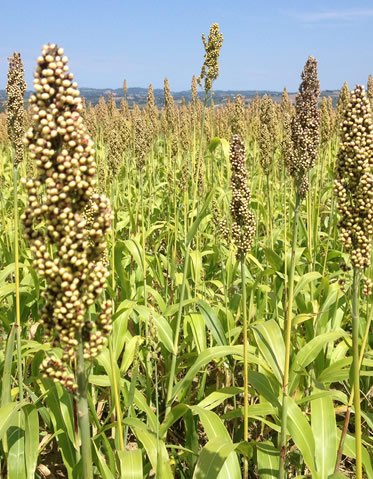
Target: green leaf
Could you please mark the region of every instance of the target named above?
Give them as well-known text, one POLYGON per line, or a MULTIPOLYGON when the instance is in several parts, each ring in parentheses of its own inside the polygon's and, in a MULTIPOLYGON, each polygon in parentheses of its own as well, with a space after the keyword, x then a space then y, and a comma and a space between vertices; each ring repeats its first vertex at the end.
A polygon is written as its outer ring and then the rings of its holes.
MULTIPOLYGON (((142 411, 147 415, 147 419, 151 428, 155 431, 157 428, 157 418, 149 405, 148 406, 147 400, 141 392, 135 389, 134 399, 134 403, 137 408, 142 411)), ((110 378, 106 375, 89 375, 89 383, 99 386, 104 387, 111 387, 110 378)), ((121 378, 120 380, 120 384, 122 391, 125 387, 126 394, 123 390, 123 395, 128 394, 130 387, 130 382, 121 378)), ((110 362, 108 366, 110 369, 110 362)))
POLYGON ((201 300, 197 304, 206 323, 208 329, 210 329, 215 340, 219 346, 227 345, 227 340, 225 335, 225 331, 217 314, 206 302, 201 300))
MULTIPOLYGON (((261 403, 248 406, 248 417, 254 418, 258 418, 260 421, 264 422, 262 416, 274 415, 278 415, 278 409, 274 407, 268 403, 261 403)), ((244 413, 244 409, 242 408, 235 409, 226 413, 221 416, 222 419, 232 419, 236 418, 243 417, 244 413)), ((277 426, 271 422, 271 429, 277 430, 277 426)))
POLYGON ((264 253, 268 262, 272 267, 275 271, 282 271, 283 269, 283 261, 280 256, 271 249, 267 248, 264 248, 264 253))
POLYGON ((264 441, 266 442, 257 443, 257 457, 259 477, 261 479, 277 479, 279 471, 279 453, 278 449, 276 449, 271 441, 264 441))
POLYGON ((39 448, 39 418, 37 408, 33 405, 28 405, 23 408, 25 416, 25 447, 26 461, 27 479, 34 479, 38 456, 39 448))
POLYGON ((126 335, 128 324, 129 317, 132 311, 132 308, 128 308, 130 309, 117 311, 115 315, 115 320, 113 317, 113 330, 112 337, 113 351, 117 361, 123 351, 123 349, 126 339, 126 335))
POLYGON ((243 389, 235 387, 229 387, 213 392, 201 401, 199 402, 198 407, 208 410, 211 410, 219 406, 223 402, 228 399, 238 394, 243 393, 243 389))
POLYGON ((200 354, 195 362, 188 370, 184 378, 175 385, 172 395, 172 399, 178 394, 186 390, 189 386, 198 372, 205 365, 211 361, 230 355, 236 355, 243 356, 243 351, 242 346, 215 346, 217 347, 210 348, 200 354))
POLYGON ((320 473, 320 479, 327 479, 329 475, 333 473, 336 462, 338 445, 337 440, 335 415, 332 398, 329 396, 325 396, 311 401, 311 423, 312 431, 315 443, 315 455, 317 471, 320 473))
POLYGON ((137 240, 133 239, 130 239, 123 242, 128 252, 134 259, 137 264, 141 269, 141 272, 145 271, 144 270, 142 251, 142 248, 140 244, 137 240))
MULTIPOLYGON (((210 441, 211 440, 217 440, 222 441, 233 446, 233 443, 227 430, 219 416, 213 412, 197 407, 192 407, 193 412, 198 414, 205 431, 210 441)), ((220 472, 215 478, 222 479, 241 479, 241 474, 238 459, 233 447, 227 456, 222 452, 221 453, 222 457, 225 457, 220 472)), ((217 459, 218 463, 219 459, 217 459)))
POLYGON ((136 350, 137 348, 137 344, 141 344, 142 340, 140 336, 135 336, 131 338, 131 340, 127 343, 126 344, 125 349, 123 354, 122 361, 120 369, 120 373, 121 375, 125 375, 127 371, 132 364, 134 359, 136 350))
POLYGON ((187 235, 186 244, 189 245, 192 241, 198 229, 199 225, 203 218, 207 215, 208 211, 208 208, 211 201, 215 192, 215 185, 211 190, 206 197, 205 201, 197 217, 191 227, 187 235))
POLYGON ((152 318, 157 328, 160 340, 165 347, 169 352, 173 352, 173 334, 172 329, 168 321, 164 317, 160 315, 156 312, 151 310, 145 306, 141 305, 136 305, 134 308, 138 313, 142 319, 146 319, 148 322, 152 316, 152 318))
POLYGON ((173 352, 173 332, 171 327, 168 321, 164 317, 157 314, 153 314, 154 322, 157 328, 159 334, 159 338, 162 343, 169 352, 173 352))
POLYGON ((291 397, 286 396, 285 398, 288 415, 288 430, 294 442, 301 453, 305 462, 311 471, 315 479, 319 476, 316 471, 315 458, 315 443, 311 428, 305 416, 291 397))
POLYGON ((104 458, 103 458, 96 445, 94 441, 93 444, 94 446, 93 451, 94 463, 96 464, 102 476, 102 479, 114 479, 114 476, 110 469, 107 465, 104 458))
POLYGON ((134 418, 127 418, 122 422, 129 425, 139 441, 143 444, 153 468, 153 470, 159 472, 159 476, 163 479, 173 479, 172 471, 170 466, 168 454, 164 442, 160 439, 157 440, 156 434, 148 429, 147 426, 138 419, 134 418), (160 463, 158 465, 158 453, 159 451, 160 463))
MULTIPOLYGON (((356 457, 355 450, 356 452, 355 439, 352 435, 346 434, 345 439, 343 450, 343 454, 347 456, 355 459, 356 457)), ((371 462, 370 456, 366 448, 362 445, 362 462, 368 478, 373 478, 373 470, 371 462)), ((337 435, 339 442, 340 438, 341 432, 339 429, 337 435)))
POLYGON ((72 477, 73 471, 76 464, 76 447, 70 438, 69 434, 74 434, 74 426, 73 407, 67 410, 64 407, 64 415, 61 410, 60 404, 63 400, 66 406, 66 402, 71 401, 70 395, 59 385, 50 380, 42 379, 41 381, 43 393, 48 392, 45 396, 45 401, 48 407, 52 422, 54 431, 62 430, 62 432, 56 436, 58 446, 63 458, 64 464, 68 471, 69 477, 72 477), (56 392, 58 387, 60 394, 56 392), (69 418, 69 412, 70 411, 71 415, 69 418), (67 421, 70 424, 66 424, 67 421))
POLYGON ((208 442, 203 448, 200 454, 193 477, 193 479, 213 479, 227 477, 230 477, 226 475, 221 477, 220 472, 229 455, 234 451, 237 446, 230 441, 225 441, 218 437, 216 437, 208 442))
POLYGON ((212 138, 209 144, 208 148, 210 152, 216 151, 215 150, 220 143, 220 139, 219 137, 215 137, 213 138, 212 138))
POLYGON ((337 361, 322 371, 317 379, 320 383, 327 384, 342 381, 348 378, 349 374, 350 366, 352 362, 352 357, 348 357, 337 361))
POLYGON ((321 277, 321 274, 317 272, 310 272, 301 276, 301 279, 300 279, 295 287, 294 292, 294 298, 296 298, 297 294, 301 291, 306 288, 307 284, 321 277))
POLYGON ((263 356, 269 365, 280 384, 282 384, 285 358, 285 347, 281 330, 278 324, 275 320, 271 319, 263 323, 259 323, 252 326, 257 344, 263 356))
POLYGON ((348 477, 343 474, 339 472, 335 472, 337 473, 333 473, 332 475, 328 476, 328 479, 345 479, 348 477))
POLYGON ((221 138, 220 140, 222 152, 226 160, 230 159, 229 158, 229 153, 230 147, 229 143, 225 138, 221 138))
POLYGON ((9 403, 5 405, 0 408, 0 440, 3 440, 4 434, 6 433, 9 426, 15 418, 17 411, 25 405, 25 401, 18 403, 9 403))
POLYGON ((311 362, 315 360, 324 346, 330 342, 334 342, 342 336, 348 335, 343 331, 339 331, 337 332, 330 332, 318 335, 306 344, 297 354, 295 358, 292 362, 291 367, 289 387, 289 394, 292 394, 297 384, 297 373, 295 372, 297 369, 301 369, 307 367, 311 362))
POLYGON ((275 407, 279 407, 280 405, 278 398, 274 392, 272 388, 271 384, 268 378, 264 374, 254 371, 248 371, 248 379, 252 386, 268 401, 275 407))
POLYGON ((24 415, 22 410, 18 410, 12 420, 8 430, 8 445, 9 449, 7 461, 7 479, 24 479, 26 476, 25 449, 25 424, 24 415))
POLYGON ((2 382, 1 407, 7 405, 11 400, 11 374, 13 359, 14 346, 16 327, 17 326, 13 325, 10 331, 7 342, 5 355, 3 367, 2 382))
POLYGON ((163 439, 166 435, 169 428, 177 421, 182 417, 183 417, 186 412, 189 411, 189 406, 186 405, 181 403, 172 408, 161 425, 159 431, 159 436, 163 439))
POLYGON ((197 313, 191 313, 185 317, 184 324, 185 328, 189 323, 191 328, 193 336, 198 352, 200 353, 206 349, 206 331, 205 322, 201 314, 197 313))
POLYGON ((120 473, 120 479, 143 479, 143 473, 142 454, 140 450, 136 449, 134 450, 118 451, 118 454, 120 461, 121 468, 120 473))

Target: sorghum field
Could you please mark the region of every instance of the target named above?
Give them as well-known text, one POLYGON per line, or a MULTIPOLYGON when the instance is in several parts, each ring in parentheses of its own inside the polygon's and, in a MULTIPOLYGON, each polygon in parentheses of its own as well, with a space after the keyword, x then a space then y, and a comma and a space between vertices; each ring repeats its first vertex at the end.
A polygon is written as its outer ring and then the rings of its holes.
POLYGON ((206 53, 200 76, 192 80, 192 101, 176 107, 166 78, 164 85, 164 109, 156 108, 151 84, 145 108, 128 104, 126 81, 120 106, 112 96, 93 107, 82 99, 61 46, 45 44, 37 61, 30 105, 24 103, 25 84, 21 56, 16 52, 9 60, 7 111, 0 116, 0 375, 0 474, 2 478, 164 479, 313 478, 317 479, 372 478, 372 339, 369 335, 373 312, 371 256, 373 228, 373 77, 369 79, 367 92, 359 84, 351 92, 345 82, 336 105, 320 95, 316 58, 306 57, 295 104, 290 103, 285 89, 280 105, 265 95, 245 104, 242 98, 214 107, 213 83, 219 74, 219 54, 223 39, 217 23, 203 39, 206 53))

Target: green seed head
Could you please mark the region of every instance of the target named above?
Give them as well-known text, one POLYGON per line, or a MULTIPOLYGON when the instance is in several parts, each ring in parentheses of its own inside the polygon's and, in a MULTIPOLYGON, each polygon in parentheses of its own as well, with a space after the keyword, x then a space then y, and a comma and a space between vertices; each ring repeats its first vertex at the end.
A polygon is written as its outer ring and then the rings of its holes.
POLYGON ((204 88, 206 92, 211 91, 213 81, 217 79, 219 74, 219 65, 218 60, 223 41, 223 36, 220 32, 218 23, 214 23, 216 24, 211 25, 207 41, 204 34, 202 34, 202 39, 204 46, 206 52, 204 56, 205 60, 202 66, 201 73, 197 80, 198 84, 202 87, 202 81, 204 78, 204 88))

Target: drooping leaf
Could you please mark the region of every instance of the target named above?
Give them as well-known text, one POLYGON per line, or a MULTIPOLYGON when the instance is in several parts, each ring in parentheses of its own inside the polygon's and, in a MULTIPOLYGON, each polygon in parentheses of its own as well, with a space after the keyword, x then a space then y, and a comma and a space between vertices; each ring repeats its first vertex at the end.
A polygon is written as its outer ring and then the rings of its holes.
POLYGON ((279 458, 280 458, 278 449, 276 449, 271 441, 267 441, 263 442, 257 443, 257 455, 259 478, 262 479, 277 479, 279 471, 279 458))
POLYGON ((134 450, 118 451, 118 455, 120 460, 120 468, 121 466, 120 475, 120 479, 143 479, 143 472, 142 455, 140 450, 136 449, 134 450))
POLYGON ((337 442, 336 425, 335 413, 333 405, 333 399, 329 396, 326 396, 316 399, 311 402, 311 423, 312 431, 315 442, 315 457, 317 469, 320 475, 320 479, 327 479, 329 475, 333 473, 337 457, 337 450, 338 446, 337 442))
MULTIPOLYGON (((213 412, 202 409, 198 407, 193 407, 192 410, 199 415, 199 417, 209 440, 216 440, 231 445, 219 450, 218 454, 219 458, 216 458, 218 464, 222 463, 217 476, 218 479, 240 479, 241 475, 237 455, 234 451, 235 448, 227 430, 219 416, 213 412)), ((208 449, 204 455, 206 457, 208 449)))
POLYGON ((226 441, 216 436, 214 439, 208 441, 201 451, 196 467, 195 471, 193 475, 193 479, 222 479, 228 477, 227 475, 221 476, 222 469, 229 455, 235 450, 236 446, 232 441, 226 441))
POLYGON ((292 398, 286 397, 288 416, 288 430, 294 442, 301 453, 305 462, 316 479, 318 476, 315 463, 315 443, 311 428, 305 416, 292 398))
POLYGON ((227 345, 227 340, 225 334, 223 326, 216 312, 204 301, 200 300, 197 304, 209 330, 210 330, 215 340, 219 346, 227 345))
POLYGON ((149 429, 146 425, 136 418, 127 418, 122 422, 129 425, 139 441, 143 444, 150 461, 154 470, 155 471, 159 471, 160 477, 167 479, 173 479, 173 476, 169 461, 169 457, 164 442, 160 439, 157 440, 156 434, 149 429), (158 456, 160 460, 160 464, 158 464, 158 456))
POLYGON ((253 325, 254 334, 259 348, 263 356, 270 366, 279 383, 282 384, 285 358, 285 347, 281 330, 278 324, 275 320, 269 320, 265 322, 253 325))
POLYGON ((38 458, 39 442, 39 417, 37 409, 34 405, 28 405, 23 408, 25 419, 25 453, 26 463, 27 479, 34 479, 37 462, 38 458))
POLYGON ((24 479, 26 476, 25 447, 25 420, 23 410, 18 410, 13 418, 13 419, 8 430, 8 449, 9 447, 7 462, 7 475, 8 479, 24 479))

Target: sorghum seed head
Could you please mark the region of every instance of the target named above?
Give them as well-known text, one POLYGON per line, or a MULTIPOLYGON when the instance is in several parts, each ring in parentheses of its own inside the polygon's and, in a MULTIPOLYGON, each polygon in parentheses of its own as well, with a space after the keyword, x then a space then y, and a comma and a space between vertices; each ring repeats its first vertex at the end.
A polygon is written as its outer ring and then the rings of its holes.
POLYGON ((293 154, 288 163, 289 171, 290 175, 293 176, 295 183, 301 196, 305 196, 309 188, 308 183, 308 171, 315 166, 318 155, 320 139, 320 114, 318 106, 318 100, 320 92, 320 85, 317 72, 317 62, 315 58, 309 56, 302 73, 302 81, 299 88, 299 92, 296 97, 296 114, 292 122, 292 132, 293 154))
POLYGON ((207 92, 211 90, 213 81, 217 79, 219 74, 219 65, 218 60, 223 41, 223 36, 220 32, 218 23, 214 23, 210 28, 209 36, 207 41, 204 34, 202 34, 202 39, 204 46, 206 52, 204 56, 205 60, 202 66, 201 73, 197 80, 198 84, 202 87, 202 80, 205 79, 204 86, 205 91, 207 92))
MULTIPOLYGON (((31 99, 34 121, 26 136, 25 142, 37 166, 37 177, 24 181, 29 196, 29 205, 22 217, 25 234, 30 242, 36 269, 45 277, 46 287, 43 293, 45 302, 41 315, 47 334, 56 334, 54 343, 64 348, 62 367, 67 367, 69 358, 73 357, 78 344, 77 337, 81 334, 84 339, 85 349, 89 348, 91 335, 97 339, 101 333, 101 320, 95 324, 85 320, 88 307, 97 301, 109 274, 102 260, 106 245, 106 234, 110 228, 112 215, 108 199, 95 193, 95 165, 93 144, 81 117, 82 103, 77 86, 70 71, 62 48, 49 44, 43 47, 42 55, 38 60, 34 84, 36 92, 31 99)), ((56 360, 50 358, 46 373, 60 382, 62 377, 58 372, 62 365, 56 360)), ((108 308, 103 305, 108 323, 110 315, 108 308)), ((74 385, 72 380, 69 388, 74 391, 74 385)))
POLYGON ((237 257, 242 259, 250 249, 254 240, 256 225, 253 213, 250 209, 251 193, 247 183, 247 172, 245 164, 245 149, 244 144, 238 135, 233 135, 230 148, 230 160, 232 173, 231 176, 231 185, 232 195, 230 208, 232 219, 232 237, 237 249, 237 257))
POLYGON ((341 131, 341 142, 337 157, 334 188, 338 201, 338 207, 341 217, 339 223, 340 237, 346 248, 350 252, 352 264, 357 268, 362 269, 369 267, 370 263, 371 247, 373 232, 373 124, 369 100, 366 96, 363 86, 357 85, 350 95, 350 101, 345 111, 341 131))
POLYGON ((20 53, 15 52, 9 60, 8 81, 6 89, 8 98, 7 107, 7 126, 8 136, 14 148, 14 165, 17 166, 23 159, 24 147, 23 138, 25 131, 24 95, 26 90, 26 83, 24 79, 24 71, 20 53))

